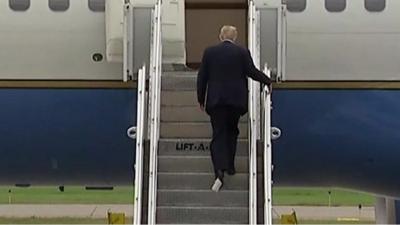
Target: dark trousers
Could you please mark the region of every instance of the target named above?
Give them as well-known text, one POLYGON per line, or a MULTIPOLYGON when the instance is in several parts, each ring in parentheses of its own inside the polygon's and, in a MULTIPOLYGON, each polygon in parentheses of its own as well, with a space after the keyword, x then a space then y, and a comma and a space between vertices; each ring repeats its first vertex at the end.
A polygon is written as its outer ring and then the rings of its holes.
POLYGON ((237 144, 237 140, 239 133, 238 124, 240 116, 240 113, 238 109, 231 107, 220 107, 214 109, 210 111, 211 123, 212 123, 213 135, 211 143, 211 155, 214 168, 215 171, 220 170, 224 171, 230 169, 234 169, 234 162, 236 151, 237 144))

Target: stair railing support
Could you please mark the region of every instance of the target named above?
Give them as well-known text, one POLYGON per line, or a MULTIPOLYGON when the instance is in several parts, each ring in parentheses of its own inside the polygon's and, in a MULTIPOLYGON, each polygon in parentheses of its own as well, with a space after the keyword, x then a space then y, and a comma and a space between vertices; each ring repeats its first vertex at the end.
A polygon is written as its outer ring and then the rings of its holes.
POLYGON ((143 175, 143 166, 144 144, 144 138, 145 140, 144 131, 145 126, 146 96, 146 67, 144 66, 138 71, 138 87, 137 110, 137 117, 136 140, 136 147, 135 166, 134 168, 135 172, 134 195, 134 211, 133 224, 137 225, 141 224, 142 200, 143 175))
MULTIPOLYGON (((272 158, 271 127, 271 107, 272 103, 271 98, 271 94, 268 92, 272 92, 272 90, 269 90, 268 87, 264 87, 263 92, 263 100, 264 126, 263 131, 264 129, 264 153, 263 151, 264 159, 264 218, 264 224, 268 225, 272 225, 272 171, 273 167, 272 162, 272 158)), ((265 74, 271 79, 271 72, 268 67, 266 63, 264 70, 265 74)))
MULTIPOLYGON (((257 112, 257 98, 260 96, 257 93, 257 83, 254 81, 249 79, 249 136, 248 134, 249 142, 249 205, 249 224, 257 224, 257 141, 259 132, 258 131, 258 121, 257 116, 259 115, 257 112)), ((252 55, 256 65, 259 64, 259 54, 257 54, 257 15, 256 8, 254 2, 251 0, 249 2, 249 49, 252 55)))
POLYGON ((150 151, 149 174, 149 185, 148 208, 148 224, 151 225, 156 223, 157 183, 158 148, 160 128, 161 85, 162 63, 162 56, 161 23, 162 1, 158 0, 155 6, 153 14, 152 33, 151 55, 150 78, 150 95, 151 101, 150 124, 150 151))

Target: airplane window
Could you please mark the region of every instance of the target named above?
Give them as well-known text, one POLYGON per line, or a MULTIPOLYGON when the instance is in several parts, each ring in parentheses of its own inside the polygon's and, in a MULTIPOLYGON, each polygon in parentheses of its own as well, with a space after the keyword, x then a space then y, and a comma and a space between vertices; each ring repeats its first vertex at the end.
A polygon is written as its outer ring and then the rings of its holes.
POLYGON ((330 12, 341 12, 345 10, 346 6, 346 0, 325 0, 325 5, 326 9, 330 12))
POLYGON ((91 10, 95 12, 101 12, 105 11, 105 0, 88 0, 88 2, 90 10, 91 10))
POLYGON ((49 0, 49 8, 54 11, 65 11, 69 8, 70 2, 69 0, 49 0))
POLYGON ((287 7, 288 11, 293 12, 301 12, 305 10, 306 6, 306 0, 287 0, 287 7))
POLYGON ((365 7, 368 11, 373 12, 380 12, 384 10, 386 6, 386 0, 365 0, 365 7))
POLYGON ((9 0, 9 6, 12 10, 17 11, 25 11, 29 9, 30 5, 30 0, 9 0))

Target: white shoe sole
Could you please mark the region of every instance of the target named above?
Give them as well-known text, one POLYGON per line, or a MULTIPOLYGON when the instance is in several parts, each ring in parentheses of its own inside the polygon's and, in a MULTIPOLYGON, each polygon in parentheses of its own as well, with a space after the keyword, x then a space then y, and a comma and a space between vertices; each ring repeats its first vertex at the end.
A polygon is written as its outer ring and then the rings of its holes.
POLYGON ((218 178, 217 178, 214 183, 211 189, 212 191, 217 192, 221 189, 222 185, 222 181, 218 178))

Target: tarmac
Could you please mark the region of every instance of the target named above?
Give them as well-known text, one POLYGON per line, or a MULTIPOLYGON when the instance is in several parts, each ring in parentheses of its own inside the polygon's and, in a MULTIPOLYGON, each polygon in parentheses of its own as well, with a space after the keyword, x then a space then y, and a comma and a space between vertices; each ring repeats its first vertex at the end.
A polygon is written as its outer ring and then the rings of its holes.
MULTIPOLYGON (((52 205, 45 205, 13 204, 10 205, 0 205, 0 217, 27 218, 31 217, 50 218, 70 217, 73 218, 105 218, 108 211, 115 212, 125 213, 125 216, 132 217, 133 211, 133 205, 113 205, 93 204, 81 205, 83 204, 65 205, 56 204, 52 205)), ((365 207, 360 210, 356 207, 320 207, 298 206, 276 206, 273 211, 274 217, 278 218, 281 214, 291 214, 293 210, 295 211, 298 219, 309 220, 324 220, 361 221, 375 221, 375 212, 374 207, 365 207)))

